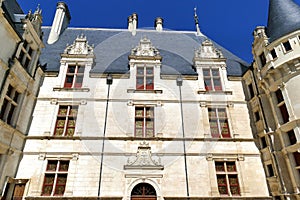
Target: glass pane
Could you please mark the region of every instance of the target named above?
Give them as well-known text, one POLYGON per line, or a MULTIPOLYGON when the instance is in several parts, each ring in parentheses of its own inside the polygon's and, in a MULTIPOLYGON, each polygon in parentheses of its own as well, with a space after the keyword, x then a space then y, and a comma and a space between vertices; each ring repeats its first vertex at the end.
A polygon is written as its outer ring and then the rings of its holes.
POLYGON ((240 194, 239 191, 239 187, 235 186, 231 186, 230 188, 232 196, 233 195, 239 195, 240 194))
POLYGON ((232 176, 229 176, 229 184, 232 185, 237 185, 238 184, 238 180, 236 176, 236 175, 232 176))
POLYGON ((57 185, 65 185, 65 184, 67 180, 67 175, 65 174, 59 174, 57 177, 57 185))
POLYGON ((69 161, 60 161, 60 164, 59 171, 68 171, 69 163, 69 161))
POLYGON ((76 84, 81 84, 83 81, 83 76, 77 76, 76 79, 76 84))
POLYGON ((217 69, 212 69, 212 76, 217 77, 219 76, 219 70, 217 69))
POLYGON ((143 129, 137 129, 136 127, 136 134, 135 132, 136 136, 137 137, 143 137, 143 129))
POLYGON ((66 132, 66 136, 73 136, 75 132, 75 128, 68 128, 66 132))
POLYGON ((146 70, 147 75, 153 75, 153 68, 148 68, 146 69, 147 71, 146 70))
POLYGON ((228 162, 226 163, 227 165, 227 171, 230 172, 236 172, 236 169, 235 162, 228 162))
POLYGON ((136 120, 136 128, 143 128, 143 121, 141 120, 136 120))
POLYGON ((225 109, 218 109, 218 116, 221 118, 225 118, 226 117, 226 113, 225 109))
POLYGON ((13 100, 14 102, 18 103, 18 100, 19 94, 16 90, 13 100))
POLYGON ((216 118, 217 117, 216 112, 216 110, 214 109, 209 109, 208 111, 210 119, 211 118, 216 118))
POLYGON ((225 186, 219 186, 218 189, 219 189, 219 193, 222 194, 228 194, 227 189, 227 187, 225 186))
POLYGON ((153 137, 154 133, 153 134, 153 129, 147 129, 146 132, 146 137, 153 137))
POLYGON ((154 112, 153 108, 146 108, 146 117, 149 118, 153 118, 154 114, 154 112))
POLYGON ((66 116, 67 114, 68 107, 64 106, 61 106, 59 109, 58 115, 61 116, 66 116))
POLYGON ((147 120, 146 123, 146 127, 150 129, 153 129, 154 127, 154 122, 151 120, 147 120))
POLYGON ((144 68, 142 67, 138 67, 137 70, 137 75, 144 75, 144 68))
POLYGON ((68 70, 67 73, 75 73, 75 70, 76 66, 68 66, 68 70))
POLYGON ((76 121, 75 120, 71 118, 72 119, 69 119, 68 123, 68 127, 75 127, 76 121))
POLYGON ((208 69, 203 69, 203 75, 206 76, 210 76, 210 70, 208 69))
POLYGON ((57 122, 56 127, 64 127, 65 123, 65 119, 58 119, 57 122))
POLYGON ((65 190, 65 186, 57 186, 55 190, 55 195, 59 195, 57 196, 63 195, 65 190))
POLYGON ((64 131, 64 128, 56 128, 55 131, 55 135, 60 136, 62 136, 64 131))
POLYGON ((66 84, 72 84, 73 82, 73 80, 74 76, 66 76, 66 84))
POLYGON ((44 186, 43 190, 42 195, 50 196, 53 188, 53 186, 44 186))
POLYGON ((76 117, 78 112, 78 107, 76 106, 72 106, 74 107, 71 107, 70 111, 70 115, 76 117))
POLYGON ((55 175, 54 174, 48 175, 50 174, 46 174, 44 184, 47 185, 53 185, 54 181, 54 177, 55 175))
POLYGON ((78 66, 78 73, 84 73, 84 66, 78 66))
POLYGON ((215 162, 216 171, 219 172, 224 172, 225 171, 224 164, 223 162, 215 162))
POLYGON ((143 112, 144 108, 136 108, 135 112, 135 116, 138 117, 144 117, 143 114, 143 112))
POLYGON ((211 79, 204 79, 205 86, 209 88, 212 86, 211 79))
POLYGON ((47 166, 47 171, 56 171, 57 165, 57 161, 53 161, 49 160, 47 166))

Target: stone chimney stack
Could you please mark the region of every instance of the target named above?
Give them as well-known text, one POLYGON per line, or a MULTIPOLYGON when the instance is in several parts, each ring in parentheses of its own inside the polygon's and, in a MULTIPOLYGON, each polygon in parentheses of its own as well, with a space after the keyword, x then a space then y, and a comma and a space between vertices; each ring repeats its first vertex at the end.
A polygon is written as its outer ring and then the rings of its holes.
POLYGON ((161 17, 157 17, 155 20, 155 27, 158 32, 161 32, 163 29, 163 19, 161 17))
POLYGON ((135 13, 133 13, 132 16, 132 35, 136 35, 137 26, 138 22, 138 15, 135 13))
POLYGON ((70 22, 71 18, 71 16, 67 5, 63 2, 58 2, 56 11, 52 26, 47 43, 50 44, 52 44, 56 42, 59 38, 59 37, 64 31, 68 26, 70 22))
POLYGON ((128 31, 130 31, 131 32, 133 28, 132 19, 132 15, 128 16, 128 31))

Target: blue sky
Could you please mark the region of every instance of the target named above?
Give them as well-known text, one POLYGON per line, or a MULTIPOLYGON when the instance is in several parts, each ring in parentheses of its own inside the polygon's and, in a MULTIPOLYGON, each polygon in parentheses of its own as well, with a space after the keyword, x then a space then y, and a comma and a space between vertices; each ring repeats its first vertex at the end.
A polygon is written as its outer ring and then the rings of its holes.
MULTIPOLYGON (((75 27, 119 28, 127 28, 127 17, 136 11, 139 18, 138 27, 152 27, 154 23, 154 19, 159 16, 164 19, 164 27, 168 29, 177 30, 195 30, 193 15, 194 15, 194 7, 197 7, 200 27, 202 32, 211 39, 218 43, 249 63, 252 61, 251 47, 253 40, 252 33, 256 26, 261 25, 265 26, 267 24, 268 0, 84 0, 65 0, 69 7, 72 18, 70 26, 75 27)), ((39 3, 43 13, 45 26, 51 25, 54 15, 57 1, 53 0, 17 0, 25 12, 31 9, 34 10, 39 3)), ((295 0, 299 5, 300 0, 295 0)))

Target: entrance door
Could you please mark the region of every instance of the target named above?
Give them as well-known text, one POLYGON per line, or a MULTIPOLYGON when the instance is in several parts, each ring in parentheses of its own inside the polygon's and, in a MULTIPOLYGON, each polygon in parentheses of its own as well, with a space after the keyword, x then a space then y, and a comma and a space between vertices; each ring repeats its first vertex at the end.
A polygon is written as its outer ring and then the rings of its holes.
POLYGON ((149 184, 145 183, 141 183, 137 185, 136 185, 132 191, 131 194, 131 200, 156 200, 156 192, 154 188, 149 184))

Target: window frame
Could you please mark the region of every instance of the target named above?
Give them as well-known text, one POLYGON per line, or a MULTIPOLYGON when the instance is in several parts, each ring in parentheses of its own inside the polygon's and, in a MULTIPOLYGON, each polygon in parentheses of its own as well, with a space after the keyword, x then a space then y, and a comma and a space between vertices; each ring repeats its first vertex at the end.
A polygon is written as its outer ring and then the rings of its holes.
POLYGON ((278 57, 277 53, 275 48, 273 48, 270 52, 271 55, 273 60, 277 59, 278 57))
POLYGON ((289 40, 288 40, 284 42, 282 42, 282 45, 285 52, 286 53, 293 50, 293 49, 289 40))
POLYGON ((51 159, 47 160, 47 163, 44 175, 43 185, 42 187, 41 196, 62 196, 64 195, 67 183, 68 176, 70 165, 70 160, 54 160, 51 159), (49 162, 56 163, 56 165, 55 170, 49 170, 49 162), (47 176, 52 178, 53 176, 53 183, 46 184, 46 178, 47 176), (67 170, 61 170, 61 163, 64 162, 67 164, 67 170), (57 194, 57 187, 62 187, 60 186, 64 186, 62 195, 61 193, 57 194), (67 176, 65 177, 65 181, 62 185, 62 183, 57 183, 59 182, 59 178, 63 176, 67 176), (49 193, 45 193, 45 188, 48 187, 52 187, 51 190, 50 195, 49 193))
POLYGON ((9 84, 6 91, 1 107, 0 114, 0 118, 8 124, 13 125, 11 126, 15 125, 16 117, 19 112, 19 106, 21 98, 22 93, 20 92, 14 87, 10 84, 9 84))
POLYGON ((30 70, 31 62, 33 59, 35 50, 31 47, 30 42, 29 44, 26 40, 23 42, 23 46, 22 44, 20 52, 18 58, 18 59, 21 64, 26 70, 30 70))
POLYGON ((85 69, 85 65, 84 64, 80 64, 76 63, 74 64, 68 64, 67 67, 64 84, 63 88, 82 88, 84 76, 85 69), (74 71, 70 69, 74 68, 74 71), (78 81, 79 79, 79 83, 78 81))
POLYGON ((264 67, 266 65, 267 61, 266 57, 263 51, 259 56, 259 60, 260 60, 261 67, 264 67))
POLYGON ((223 91, 223 88, 221 75, 220 68, 212 67, 208 67, 210 68, 204 68, 202 69, 203 77, 204 84, 206 91, 223 91), (213 72, 217 72, 219 74, 214 74, 213 72), (217 81, 219 81, 219 83, 217 86, 217 81), (206 73, 207 72, 209 73, 206 73))
POLYGON ((215 108, 209 107, 208 110, 208 114, 210 127, 211 137, 214 138, 231 138, 231 133, 229 125, 229 120, 227 114, 226 108, 215 108), (227 133, 223 134, 223 128, 224 128, 227 129, 227 133), (227 125, 227 128, 226 126, 222 127, 222 123, 227 125), (214 133, 213 129, 218 131, 218 133, 214 133), (211 123, 216 123, 216 126, 212 126, 214 125, 211 123), (222 113, 225 115, 220 115, 220 113, 222 113), (214 110, 216 111, 213 111, 214 110), (213 114, 214 113, 216 114, 213 114), (224 121, 221 121, 222 120, 224 121))
POLYGON ((137 66, 136 69, 136 90, 154 90, 154 66, 148 66, 144 65, 146 66, 137 66), (142 80, 142 83, 139 83, 139 80, 142 80), (148 72, 152 72, 153 73, 148 73, 148 72), (150 84, 147 83, 149 82, 150 84), (148 71, 149 70, 151 71, 148 71), (140 73, 141 72, 143 73, 140 73))
POLYGON ((277 103, 276 105, 281 115, 282 124, 288 123, 289 121, 290 116, 284 100, 284 99, 281 89, 279 89, 274 92, 277 103))
POLYGON ((214 163, 215 167, 216 178, 218 191, 221 197, 222 196, 241 196, 241 190, 239 180, 238 169, 237 171, 236 161, 220 161, 216 160, 214 163), (236 187, 238 192, 238 194, 233 194, 231 187, 236 187), (220 183, 219 180, 221 180, 217 177, 225 177, 225 183, 220 183), (221 187, 226 187, 226 193, 221 193, 220 188, 221 187), (236 181, 236 183, 234 183, 230 182, 230 178, 233 178, 231 177, 235 177, 236 181), (228 166, 229 163, 233 164, 232 166, 234 167, 233 170, 228 170, 230 169, 228 166), (220 167, 221 165, 222 167, 223 170, 220 170, 220 167))
POLYGON ((59 106, 56 117, 56 121, 54 131, 54 136, 63 137, 73 137, 76 131, 76 124, 78 113, 79 106, 77 105, 59 105, 59 106), (65 115, 60 114, 60 112, 62 109, 66 109, 67 110, 65 115), (69 130, 73 130, 73 132, 70 136, 68 133, 69 130), (60 134, 58 130, 59 129, 63 129, 63 132, 60 134), (60 125, 60 120, 65 122, 63 123, 65 124, 60 125), (69 126, 69 123, 73 123, 73 125, 69 126))
MULTIPOLYGON (((147 138, 151 138, 155 137, 155 111, 154 106, 136 106, 135 109, 135 119, 134 136, 136 137, 147 138), (152 127, 148 128, 148 123, 146 122, 150 122, 152 123, 152 127), (138 115, 137 112, 138 110, 142 111, 142 115, 138 115), (138 127, 138 123, 136 122, 142 122, 141 126, 138 127), (149 112, 152 112, 152 116, 147 114, 149 109, 149 112), (149 134, 148 136, 148 131, 152 131, 151 136, 149 134), (141 135, 139 134, 138 136, 138 130, 141 130, 141 135)), ((149 124, 150 126, 150 123, 149 124)))

